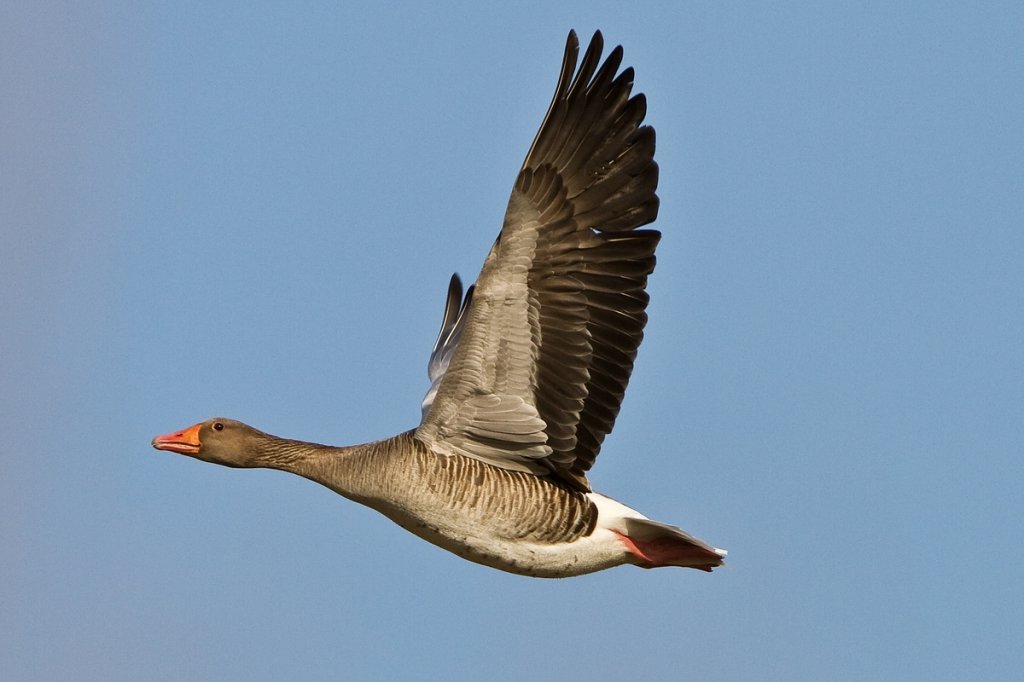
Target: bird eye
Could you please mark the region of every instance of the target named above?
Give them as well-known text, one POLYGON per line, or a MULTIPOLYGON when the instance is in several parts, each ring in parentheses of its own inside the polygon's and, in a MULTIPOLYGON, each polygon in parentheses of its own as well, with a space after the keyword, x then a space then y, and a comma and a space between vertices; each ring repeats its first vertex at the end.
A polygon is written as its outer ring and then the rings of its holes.
POLYGON ((224 428, 224 424, 220 422, 215 422, 212 426, 212 428, 216 431, 222 431, 224 428))

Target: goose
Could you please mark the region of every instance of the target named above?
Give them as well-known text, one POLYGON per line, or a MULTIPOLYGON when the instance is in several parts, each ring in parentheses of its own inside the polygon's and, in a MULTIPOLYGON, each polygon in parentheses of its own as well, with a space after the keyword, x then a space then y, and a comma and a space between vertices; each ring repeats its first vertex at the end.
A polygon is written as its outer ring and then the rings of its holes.
POLYGON ((636 510, 592 490, 587 475, 618 415, 647 319, 647 278, 654 268, 660 231, 639 228, 654 221, 659 209, 654 129, 643 124, 647 105, 643 94, 632 95, 633 67, 619 70, 624 52, 618 45, 602 63, 603 37, 595 33, 577 69, 580 42, 570 30, 553 100, 514 183, 503 224, 476 282, 465 293, 457 273, 450 280, 441 327, 428 362, 429 386, 418 427, 388 439, 354 446, 329 446, 272 436, 236 420, 217 417, 153 439, 153 447, 230 467, 275 469, 302 476, 381 513, 412 533, 465 559, 515 574, 547 578, 576 576, 626 564, 647 568, 674 566, 710 571, 722 564, 726 553, 674 526, 651 520, 636 510))

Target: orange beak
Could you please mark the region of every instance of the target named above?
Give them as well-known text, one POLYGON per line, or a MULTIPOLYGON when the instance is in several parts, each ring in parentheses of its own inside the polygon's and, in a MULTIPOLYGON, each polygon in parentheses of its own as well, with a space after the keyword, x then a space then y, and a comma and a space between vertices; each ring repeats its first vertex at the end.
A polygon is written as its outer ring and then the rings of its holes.
POLYGON ((153 448, 170 451, 188 455, 198 454, 201 448, 201 443, 199 434, 202 424, 200 423, 183 430, 169 434, 155 437, 152 441, 153 448))

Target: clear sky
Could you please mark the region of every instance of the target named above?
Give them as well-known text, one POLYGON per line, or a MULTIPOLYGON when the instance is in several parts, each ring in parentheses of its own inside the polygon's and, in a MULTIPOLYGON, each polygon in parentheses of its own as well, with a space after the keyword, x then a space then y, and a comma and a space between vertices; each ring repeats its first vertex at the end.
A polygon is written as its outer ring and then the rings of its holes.
POLYGON ((1023 668, 1024 516, 1024 11, 1020 3, 509 3, 362 9, 339 3, 66 3, 14 1, 0 4, 0 675, 5 679, 157 680, 292 679, 998 679, 1023 668), (449 274, 473 279, 498 228, 513 179, 549 101, 569 27, 623 45, 658 132, 662 239, 651 284, 651 320, 621 416, 591 475, 595 488, 729 550, 729 569, 713 572, 624 567, 577 579, 548 581, 512 576, 460 560, 316 484, 276 472, 230 470, 149 448, 151 437, 221 414, 279 435, 329 443, 360 443, 415 427, 449 274))

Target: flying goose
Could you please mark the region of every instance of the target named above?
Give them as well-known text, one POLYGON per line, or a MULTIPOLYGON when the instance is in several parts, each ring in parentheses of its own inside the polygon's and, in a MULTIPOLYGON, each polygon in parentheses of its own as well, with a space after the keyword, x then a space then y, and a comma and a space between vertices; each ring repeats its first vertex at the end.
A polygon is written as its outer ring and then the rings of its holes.
POLYGON ((476 282, 464 295, 457 274, 450 281, 442 324, 427 367, 431 386, 423 402, 421 423, 414 429, 385 440, 344 448, 273 437, 238 421, 217 417, 153 440, 152 446, 229 467, 265 467, 298 474, 378 511, 411 532, 470 561, 517 574, 548 578, 576 576, 628 563, 647 568, 677 566, 711 571, 726 554, 676 527, 650 520, 635 510, 592 490, 586 476, 617 416, 646 323, 646 280, 654 267, 659 231, 638 228, 655 220, 658 208, 654 129, 642 124, 647 109, 643 93, 631 97, 634 69, 619 70, 623 48, 615 47, 601 65, 602 35, 596 32, 577 71, 579 39, 570 31, 555 95, 515 182, 502 228, 476 282))

